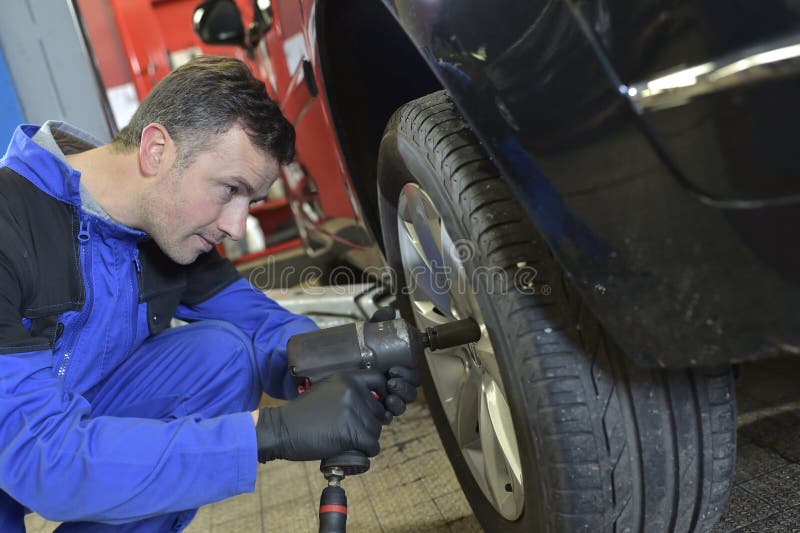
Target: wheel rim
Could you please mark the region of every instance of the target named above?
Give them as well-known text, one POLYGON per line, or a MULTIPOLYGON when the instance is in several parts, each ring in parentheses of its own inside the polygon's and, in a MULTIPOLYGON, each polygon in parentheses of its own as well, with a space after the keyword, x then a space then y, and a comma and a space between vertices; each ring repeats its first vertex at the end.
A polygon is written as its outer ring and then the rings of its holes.
POLYGON ((478 342, 467 346, 433 352, 426 350, 426 357, 440 401, 457 443, 473 476, 489 502, 505 519, 514 520, 521 515, 524 503, 524 491, 520 458, 509 406, 499 368, 471 282, 464 267, 464 261, 474 255, 474 246, 465 242, 453 242, 429 196, 417 184, 407 184, 401 191, 398 207, 398 230, 400 250, 408 294, 419 327, 433 326, 471 316, 480 326, 483 335, 478 342))

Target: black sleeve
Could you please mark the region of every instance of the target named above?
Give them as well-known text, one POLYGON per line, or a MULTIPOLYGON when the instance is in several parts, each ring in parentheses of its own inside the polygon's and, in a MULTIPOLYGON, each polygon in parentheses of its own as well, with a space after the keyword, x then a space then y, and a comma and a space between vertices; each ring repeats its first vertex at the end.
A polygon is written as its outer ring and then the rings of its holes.
POLYGON ((45 193, 21 175, 3 166, 0 170, 0 353, 12 353, 52 347, 58 332, 58 319, 61 313, 82 308, 85 297, 81 275, 77 241, 78 221, 76 208, 45 193), (26 325, 21 322, 25 317, 26 325))
POLYGON ((9 211, 4 197, 0 199, 0 354, 14 353, 47 349, 51 347, 48 337, 34 336, 23 326, 23 296, 26 284, 30 287, 30 283, 25 284, 22 278, 23 273, 32 274, 32 268, 26 268, 31 252, 23 243, 15 220, 9 211))

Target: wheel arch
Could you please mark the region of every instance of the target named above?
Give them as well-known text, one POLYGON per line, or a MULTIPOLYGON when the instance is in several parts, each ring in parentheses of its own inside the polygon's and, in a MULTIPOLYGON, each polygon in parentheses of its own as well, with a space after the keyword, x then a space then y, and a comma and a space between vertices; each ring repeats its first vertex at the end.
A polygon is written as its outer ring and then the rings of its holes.
POLYGON ((319 0, 316 4, 315 24, 319 66, 333 124, 352 183, 366 221, 378 242, 383 247, 377 205, 377 171, 378 152, 384 128, 395 110, 408 101, 442 89, 441 84, 425 61, 417 48, 386 6, 379 0, 319 0))

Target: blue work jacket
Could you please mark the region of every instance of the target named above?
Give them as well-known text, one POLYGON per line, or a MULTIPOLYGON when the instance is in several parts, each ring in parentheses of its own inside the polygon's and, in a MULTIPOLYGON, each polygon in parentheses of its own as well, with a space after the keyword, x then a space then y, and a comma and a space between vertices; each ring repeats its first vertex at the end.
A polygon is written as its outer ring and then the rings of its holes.
MULTIPOLYGON (((292 314, 241 279, 227 260, 212 251, 186 267, 169 262, 144 234, 87 210, 81 199, 80 176, 60 154, 34 138, 38 126, 18 127, 0 166, 0 488, 17 501, 50 520, 125 522, 168 512, 189 509, 254 489, 257 464, 256 438, 251 414, 246 412, 205 419, 198 415, 167 421, 139 418, 91 417, 91 406, 84 395, 150 336, 166 328, 172 316, 190 321, 216 318, 232 322, 254 341, 263 389, 274 397, 292 396, 293 388, 287 369, 285 346, 290 335, 317 328, 308 318, 292 314)), ((48 129, 87 148, 92 145, 79 131, 60 123, 48 123, 48 129)))

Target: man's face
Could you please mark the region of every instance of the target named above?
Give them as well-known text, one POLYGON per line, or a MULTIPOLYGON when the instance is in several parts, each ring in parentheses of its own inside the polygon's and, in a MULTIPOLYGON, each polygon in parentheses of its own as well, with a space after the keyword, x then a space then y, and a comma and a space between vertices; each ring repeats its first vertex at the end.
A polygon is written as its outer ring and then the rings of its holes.
POLYGON ((188 166, 177 170, 174 164, 158 180, 145 196, 143 208, 147 231, 166 255, 179 264, 191 264, 201 253, 209 251, 226 236, 238 241, 244 237, 247 217, 251 203, 266 196, 268 189, 279 173, 279 166, 276 160, 255 147, 240 126, 234 126, 230 130, 214 139, 208 149, 199 151, 188 166))

